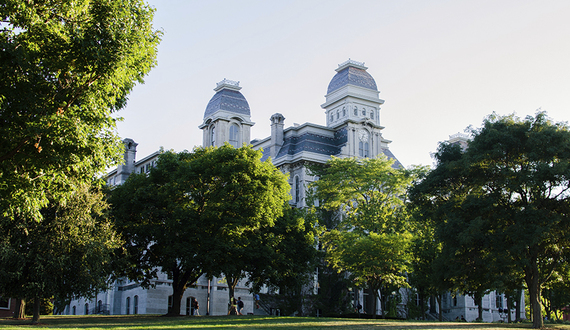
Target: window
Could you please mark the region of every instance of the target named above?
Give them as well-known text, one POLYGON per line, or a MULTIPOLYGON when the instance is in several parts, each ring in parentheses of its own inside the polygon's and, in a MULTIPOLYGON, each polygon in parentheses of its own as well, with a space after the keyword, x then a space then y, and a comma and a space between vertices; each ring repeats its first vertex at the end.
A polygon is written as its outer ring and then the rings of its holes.
POLYGON ((373 109, 370 113, 370 118, 373 119, 374 119, 374 111, 373 109))
POLYGON ((138 295, 135 295, 134 298, 133 314, 138 314, 138 295))
POLYGON ((498 294, 496 294, 496 308, 502 309, 503 307, 503 296, 498 294))
POLYGON ((89 307, 88 303, 85 303, 84 310, 85 308, 84 314, 87 315, 89 314, 89 307))
POLYGON ((76 306, 73 306, 72 309, 72 315, 76 315, 76 306))
POLYGON ((100 299, 98 302, 97 308, 97 312, 100 313, 102 312, 102 302, 100 299))
POLYGON ((215 127, 212 127, 211 130, 211 146, 215 146, 215 127))
POLYGON ((331 111, 330 118, 331 123, 333 120, 334 122, 334 115, 331 111))
POLYGON ((362 157, 368 158, 369 156, 369 143, 367 142, 360 141, 359 144, 359 156, 362 157))
POLYGON ((127 297, 126 300, 126 315, 129 315, 130 313, 130 297, 127 297))
POLYGON ((168 313, 170 313, 172 308, 173 302, 173 296, 171 295, 169 296, 168 297, 168 313))
POLYGON ((347 116, 346 115, 346 107, 343 107, 342 112, 343 117, 347 116))
POLYGON ((336 115, 337 119, 337 121, 340 117, 340 113, 338 110, 336 114, 337 116, 336 115))
POLYGON ((297 175, 295 178, 295 203, 299 203, 300 199, 300 185, 299 178, 297 175))
POLYGON ((235 124, 233 124, 230 126, 229 143, 236 148, 238 148, 239 139, 238 138, 239 127, 235 124))
POLYGON ((0 296, 0 309, 10 309, 10 298, 6 297, 0 296))
POLYGON ((358 109, 356 105, 354 108, 354 115, 357 116, 358 114, 358 109))
POLYGON ((364 107, 362 110, 362 115, 365 116, 366 116, 366 110, 364 107))

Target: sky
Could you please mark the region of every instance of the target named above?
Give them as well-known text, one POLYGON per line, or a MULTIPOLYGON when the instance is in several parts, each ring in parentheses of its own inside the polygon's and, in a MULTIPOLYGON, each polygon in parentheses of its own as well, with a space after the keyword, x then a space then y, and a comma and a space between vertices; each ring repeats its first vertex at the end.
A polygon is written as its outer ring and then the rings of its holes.
POLYGON ((251 139, 270 136, 270 116, 275 113, 284 114, 286 127, 307 122, 325 125, 324 96, 339 64, 349 59, 364 62, 377 85, 384 103, 380 111, 383 136, 392 141, 389 148, 403 165, 433 165, 430 153, 437 150, 438 143, 471 126, 480 127, 484 118, 494 112, 500 115, 515 114, 522 118, 543 110, 556 122, 570 121, 570 1, 482 0, 447 1, 443 0, 368 0, 262 0, 149 0, 149 5, 155 9, 154 27, 163 31, 156 66, 145 79, 145 83, 134 87, 126 107, 116 114, 124 119, 116 127, 121 138, 132 138, 138 143, 136 159, 141 159, 162 147, 176 151, 189 150, 202 144, 202 132, 198 127, 203 121, 204 112, 218 82, 225 78, 240 82, 241 91, 250 105, 252 122, 251 139))

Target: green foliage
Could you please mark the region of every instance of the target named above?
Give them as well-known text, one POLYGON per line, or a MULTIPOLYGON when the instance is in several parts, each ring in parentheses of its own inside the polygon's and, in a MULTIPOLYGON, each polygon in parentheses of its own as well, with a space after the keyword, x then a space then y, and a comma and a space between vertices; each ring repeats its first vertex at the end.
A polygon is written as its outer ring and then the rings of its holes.
POLYGON ((481 128, 471 130, 473 137, 467 150, 463 152, 458 146, 443 144, 436 155, 438 165, 420 184, 415 187, 411 195, 415 203, 432 216, 437 228, 436 235, 443 243, 443 254, 449 264, 454 284, 460 289, 481 295, 487 290, 496 289, 513 292, 525 282, 530 294, 530 300, 533 307, 533 327, 542 327, 540 292, 553 273, 565 263, 570 245, 570 169, 570 132, 566 124, 552 123, 544 113, 537 113, 536 117, 528 117, 522 120, 512 115, 503 117, 492 115, 485 120, 481 128))
POLYGON ((409 252, 412 236, 410 232, 409 214, 405 206, 407 188, 423 169, 419 168, 409 170, 393 167, 394 162, 385 158, 364 159, 348 158, 333 158, 323 167, 313 169, 314 174, 320 177, 310 186, 315 189, 315 198, 320 201, 321 209, 339 212, 341 220, 335 228, 326 232, 321 238, 326 251, 326 260, 335 269, 348 271, 357 286, 368 286, 377 298, 382 287, 386 285, 407 286, 405 272, 410 271, 411 256, 409 252))
POLYGON ((31 219, 18 217, 15 221, 3 218, 0 228, 0 291, 8 296, 26 298, 53 298, 61 302, 68 301, 76 295, 88 295, 107 288, 109 277, 112 271, 111 261, 121 242, 115 233, 113 226, 103 214, 107 206, 102 192, 90 186, 78 184, 78 188, 66 204, 54 202, 41 210, 43 220, 39 222, 31 219))
MULTIPOLYGON (((40 315, 49 315, 53 314, 54 305, 53 304, 51 300, 51 298, 42 298, 40 302, 40 315)), ((34 300, 32 299, 31 299, 26 302, 25 309, 25 314, 29 315, 33 315, 34 300)))
POLYGON ((42 217, 40 210, 50 202, 70 198, 76 188, 75 182, 88 182, 107 168, 121 161, 122 146, 114 131, 115 121, 111 114, 126 104, 128 94, 137 82, 142 82, 143 78, 156 63, 156 55, 160 34, 152 29, 153 10, 139 0, 94 0, 34 2, 15 0, 6 0, 0 6, 0 77, 0 216, 10 219, 23 218, 38 220, 42 217))
POLYGON ((253 246, 262 240, 257 236, 266 228, 274 226, 276 219, 283 214, 283 205, 289 198, 289 186, 284 175, 268 161, 260 162, 261 152, 245 147, 237 149, 227 145, 217 148, 198 148, 191 152, 165 152, 160 155, 156 167, 152 168, 149 174, 132 174, 125 183, 112 191, 109 199, 113 207, 113 215, 119 229, 127 241, 124 247, 129 264, 122 267, 129 278, 140 282, 142 286, 150 286, 159 268, 173 278, 173 301, 172 314, 179 315, 181 297, 188 284, 194 282, 203 274, 225 274, 227 278, 234 279, 253 266, 260 268, 262 264, 248 265, 259 253, 253 246))

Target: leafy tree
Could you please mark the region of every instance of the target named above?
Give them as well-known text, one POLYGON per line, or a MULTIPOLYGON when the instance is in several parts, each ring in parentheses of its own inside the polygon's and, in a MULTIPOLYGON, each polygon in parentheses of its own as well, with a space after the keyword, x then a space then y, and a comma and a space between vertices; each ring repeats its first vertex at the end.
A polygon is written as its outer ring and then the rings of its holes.
POLYGON ((563 264, 570 244, 570 220, 568 216, 570 207, 570 132, 566 124, 551 122, 542 111, 534 117, 530 116, 522 120, 512 115, 503 117, 492 115, 485 119, 481 128, 471 130, 473 139, 465 151, 449 145, 442 145, 437 153, 438 166, 415 188, 418 201, 437 209, 438 236, 452 253, 457 252, 455 263, 460 269, 462 265, 468 266, 474 256, 480 259, 476 272, 469 276, 466 268, 463 272, 471 283, 479 283, 483 289, 505 286, 505 277, 515 278, 515 282, 524 280, 529 291, 533 314, 533 327, 538 328, 542 326, 541 290, 558 268, 563 264), (502 267, 509 271, 503 274, 477 278, 486 271, 487 276, 502 267))
POLYGON ((318 260, 318 252, 316 248, 316 239, 320 230, 317 224, 317 219, 309 210, 296 208, 286 205, 283 216, 276 221, 274 226, 265 227, 261 229, 261 242, 252 247, 257 253, 250 265, 249 274, 250 280, 254 285, 254 290, 258 290, 264 284, 274 289, 278 294, 271 298, 278 302, 276 308, 280 309, 284 315, 292 315, 295 311, 299 315, 304 315, 308 304, 305 299, 308 292, 314 288, 309 286, 318 260))
MULTIPOLYGON (((314 174, 319 175, 319 180, 313 183, 316 198, 322 202, 321 207, 330 210, 340 211, 342 220, 338 227, 325 233, 323 237, 327 260, 336 270, 348 270, 358 285, 368 285, 377 299, 381 294, 380 289, 388 284, 407 286, 404 273, 409 270, 411 259, 409 248, 412 236, 409 232, 408 216, 405 208, 406 190, 421 169, 408 170, 393 167, 394 161, 384 157, 375 159, 333 158, 324 167, 313 169, 314 174)), ((381 311, 385 313, 385 305, 381 311)))
MULTIPOLYGON (((245 147, 237 149, 227 145, 217 148, 198 148, 191 152, 163 152, 159 157, 156 167, 152 168, 149 174, 132 174, 123 185, 115 187, 110 196, 114 217, 118 227, 126 239, 125 249, 130 266, 124 268, 128 277, 141 283, 142 287, 149 287, 160 269, 173 279, 173 303, 170 315, 180 315, 180 302, 185 289, 202 275, 218 273, 221 265, 227 265, 226 255, 245 237, 265 226, 272 226, 283 211, 282 205, 289 199, 289 186, 284 175, 268 161, 260 162, 261 152, 245 147)), ((237 266, 234 274, 240 275, 237 266)))
POLYGON ((81 185, 66 203, 53 203, 41 210, 43 220, 39 222, 28 218, 19 218, 15 221, 2 218, 0 220, 4 222, 0 228, 0 291, 9 296, 34 300, 33 322, 38 322, 40 313, 40 301, 53 298, 57 301, 68 301, 76 295, 87 296, 101 290, 106 289, 113 269, 111 261, 121 243, 115 233, 113 226, 103 215, 107 205, 104 201, 104 194, 86 185, 81 185), (4 225, 8 222, 14 226, 4 225))
POLYGON ((155 64, 160 33, 152 29, 153 10, 139 0, 22 1, 18 0, 5 0, 0 7, 0 215, 8 219, 25 218, 38 221, 42 216, 40 210, 51 201, 57 203, 60 199, 70 198, 76 188, 75 182, 90 182, 95 175, 120 161, 121 144, 114 131, 115 121, 111 114, 125 106, 128 94, 137 82, 142 82, 144 77, 155 64))

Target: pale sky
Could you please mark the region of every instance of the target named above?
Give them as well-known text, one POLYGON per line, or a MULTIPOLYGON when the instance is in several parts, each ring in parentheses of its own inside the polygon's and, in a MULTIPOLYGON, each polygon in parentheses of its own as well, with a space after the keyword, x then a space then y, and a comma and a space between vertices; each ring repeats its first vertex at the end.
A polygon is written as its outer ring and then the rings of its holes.
POLYGON ((150 5, 156 8, 154 26, 165 33, 159 47, 158 64, 146 78, 145 84, 136 86, 130 96, 128 106, 117 114, 125 119, 117 126, 121 138, 130 137, 138 143, 137 160, 163 147, 177 151, 190 150, 202 143, 202 131, 197 127, 202 123, 204 112, 218 82, 225 78, 240 81, 241 91, 250 105, 252 122, 251 139, 270 136, 269 116, 278 112, 285 116, 285 127, 308 122, 325 125, 324 95, 338 65, 349 59, 364 62, 377 85, 384 103, 380 113, 384 137, 392 141, 389 148, 404 166, 434 163, 429 154, 435 151, 439 142, 471 125, 479 128, 484 117, 494 111, 502 115, 515 113, 521 117, 534 114, 539 107, 555 121, 570 121, 570 1, 524 0, 461 1, 307 0, 294 1, 280 0, 251 1, 207 0, 197 1, 149 0, 150 5))

